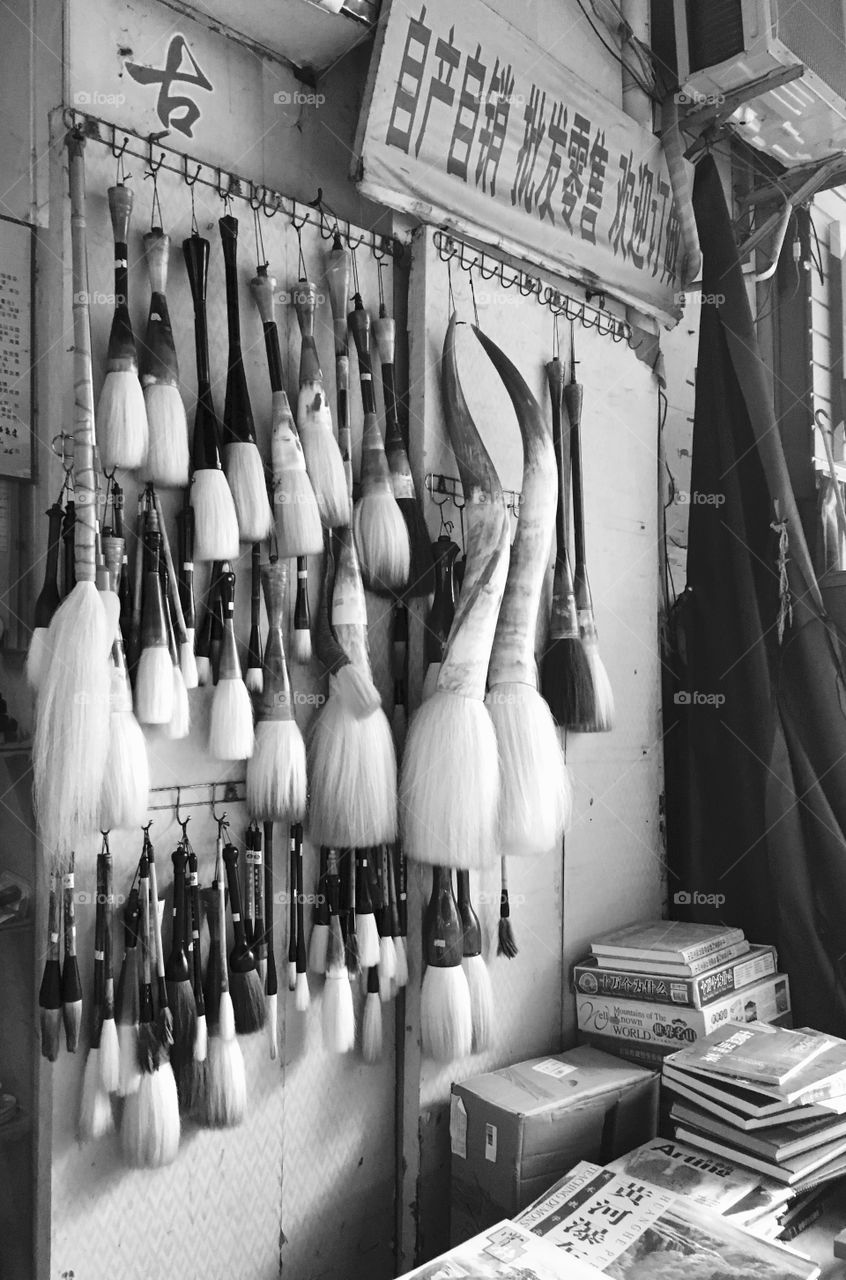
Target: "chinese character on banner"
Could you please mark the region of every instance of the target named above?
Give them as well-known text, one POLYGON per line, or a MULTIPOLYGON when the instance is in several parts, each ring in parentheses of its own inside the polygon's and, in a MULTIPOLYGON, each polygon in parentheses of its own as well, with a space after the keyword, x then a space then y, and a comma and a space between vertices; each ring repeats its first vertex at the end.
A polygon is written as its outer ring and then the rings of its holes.
POLYGON ((654 173, 647 163, 641 162, 638 167, 637 193, 634 202, 634 214, 629 244, 629 250, 632 260, 639 270, 643 268, 648 247, 648 238, 649 216, 652 205, 652 198, 654 182, 654 173))
POLYGON ((193 136, 193 127, 201 117, 201 109, 190 97, 173 95, 170 88, 177 83, 194 85, 207 91, 212 91, 213 86, 200 68, 182 35, 178 34, 171 39, 168 47, 164 68, 160 69, 127 62, 126 69, 130 76, 141 85, 160 85, 157 103, 157 113, 164 127, 177 130, 189 138, 193 136), (191 69, 181 70, 183 55, 187 57, 191 69))
POLYGON ((535 194, 534 169, 539 149, 546 133, 544 118, 546 99, 546 93, 533 84, 528 102, 524 109, 524 134, 517 158, 517 169, 511 191, 511 205, 523 204, 527 212, 532 212, 535 194))
POLYGON ((433 31, 425 23, 426 9, 423 5, 419 18, 410 18, 406 41, 398 75, 394 100, 386 136, 386 144, 400 149, 408 153, 410 145, 414 119, 422 87, 426 60, 433 31))
POLYGON ((668 203, 671 199, 671 189, 669 183, 661 178, 657 185, 657 197, 655 201, 655 210, 649 257, 652 264, 652 276, 656 276, 662 267, 662 251, 664 243, 665 221, 668 203))
POLYGON ((608 235, 609 241, 612 245, 615 253, 620 253, 625 260, 627 253, 626 228, 630 206, 634 196, 633 156, 631 151, 627 154, 621 154, 619 158, 620 175, 617 184, 617 201, 614 217, 608 235))
POLYGON ((552 208, 552 198, 560 175, 562 156, 559 148, 567 145, 567 124, 568 114, 564 104, 559 102, 553 108, 549 126, 550 150, 546 167, 537 188, 537 212, 542 222, 546 217, 554 225, 555 217, 552 208))
POLYGON ((596 245, 596 222, 602 203, 606 171, 609 155, 605 142, 606 135, 604 130, 598 129, 592 144, 589 159, 589 172, 585 197, 580 220, 581 238, 596 245))
POLYGON ((483 98, 484 84, 487 68, 481 60, 481 46, 477 45, 475 56, 468 56, 455 122, 447 159, 447 172, 454 174, 466 182, 471 148, 474 141, 483 98))
POLYGON ((433 101, 438 101, 447 107, 452 107, 456 91, 452 83, 452 77, 459 64, 461 55, 459 50, 453 43, 454 27, 451 27, 447 41, 439 37, 435 47, 435 57, 438 62, 438 73, 431 79, 422 122, 415 142, 415 157, 419 154, 428 122, 433 101))
POLYGON ((481 186, 483 193, 487 193, 489 180, 491 197, 496 195, 496 179, 507 133, 511 102, 515 82, 511 65, 507 65, 501 68, 497 58, 485 101, 485 124, 479 134, 479 150, 475 173, 476 186, 481 186))
POLYGON ((575 209, 584 191, 583 174, 588 161, 591 123, 586 117, 579 113, 575 113, 571 130, 568 153, 570 169, 564 180, 562 199, 562 216, 568 230, 572 230, 572 220, 575 209))

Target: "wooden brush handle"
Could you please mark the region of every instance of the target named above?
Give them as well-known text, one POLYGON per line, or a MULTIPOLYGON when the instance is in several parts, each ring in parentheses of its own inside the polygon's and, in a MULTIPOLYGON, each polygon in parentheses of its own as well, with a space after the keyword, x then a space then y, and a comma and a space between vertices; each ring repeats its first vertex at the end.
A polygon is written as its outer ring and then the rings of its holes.
POLYGON ((395 938, 401 936, 402 932, 399 909, 393 853, 388 848, 386 865, 387 877, 387 892, 388 896, 387 907, 390 931, 390 935, 395 938))
POLYGON ((305 279, 300 279, 294 289, 293 294, 294 304, 302 339, 314 339, 314 322, 317 304, 317 287, 315 282, 305 279))
POLYGON ((131 190, 121 183, 108 189, 108 200, 113 232, 115 257, 114 266, 115 305, 108 345, 107 359, 109 369, 137 370, 137 357, 129 310, 128 285, 128 249, 129 229, 134 198, 131 190))
POLYGON ((261 830, 256 823, 253 828, 253 888, 254 910, 254 941, 259 946, 261 956, 265 957, 267 944, 264 899, 264 876, 262 838, 261 830))
POLYGON ((155 946, 151 933, 151 916, 149 872, 146 855, 142 855, 139 877, 139 895, 141 920, 140 935, 142 954, 141 1010, 140 1015, 141 1022, 152 1022, 153 1015, 151 949, 155 946))
POLYGON ((75 539, 75 505, 74 501, 67 501, 65 508, 62 529, 63 551, 63 566, 62 595, 67 596, 75 584, 75 551, 74 547, 75 539))
POLYGON ((114 243, 124 247, 128 244, 131 217, 134 201, 133 191, 122 183, 108 188, 108 200, 114 243))
POLYGON ((551 407, 553 444, 558 468, 559 482, 558 501, 556 521, 556 544, 558 557, 566 556, 569 527, 569 487, 570 453, 569 432, 565 433, 562 426, 562 407, 564 383, 564 364, 557 358, 547 363, 546 368, 551 407))
POLYGON ((124 950, 130 950, 138 946, 138 940, 140 913, 140 907, 139 892, 137 887, 133 887, 130 891, 123 914, 124 932, 124 950))
POLYGON ((105 894, 103 944, 103 1010, 105 1019, 113 1019, 115 1014, 114 968, 114 943, 113 938, 114 904, 113 857, 107 845, 104 855, 104 888, 105 894))
POLYGON ((572 495, 574 530, 575 554, 577 569, 585 564, 585 529, 583 495, 583 483, 580 429, 583 398, 583 389, 580 384, 572 381, 564 387, 563 393, 570 424, 569 432, 572 474, 572 495))
POLYGON ((452 888, 451 870, 447 867, 434 866, 432 892, 424 924, 424 954, 427 965, 440 968, 460 966, 463 954, 463 933, 461 921, 452 888))
POLYGON ((294 630, 310 630, 310 613, 308 593, 308 576, 307 557, 297 557, 297 586, 294 615, 294 630))
POLYGON ((161 536, 161 543, 167 574, 167 587, 175 618, 176 639, 179 644, 187 643, 186 623, 179 591, 179 586, 161 501, 156 490, 152 488, 152 494, 161 536))
POLYGON ((193 301, 198 392, 192 446, 192 462, 194 469, 220 469, 219 448, 221 429, 215 412, 210 382, 208 334, 206 307, 206 298, 210 242, 195 234, 183 241, 183 253, 193 301))
POLYGON ((480 922, 471 902, 470 893, 470 874, 468 870, 457 870, 457 903, 463 931, 463 956, 468 957, 480 955, 482 950, 482 939, 480 922))
POLYGON ((94 944, 94 967, 93 996, 95 1025, 103 1005, 104 991, 104 962, 106 895, 105 864, 104 855, 101 851, 97 856, 96 865, 96 890, 94 944))
POLYGON ((76 582, 94 582, 96 577, 96 489, 94 467, 94 449, 95 443, 93 381, 91 357, 85 207, 84 137, 80 133, 72 132, 67 135, 70 183, 74 359, 74 481, 75 503, 74 560, 76 582))
POLYGON ((64 954, 66 958, 75 958, 77 953, 76 921, 75 914, 75 879, 73 867, 63 875, 64 938, 64 954))
POLYGON ((180 561, 178 578, 180 603, 182 611, 182 620, 186 629, 196 629, 196 611, 194 595, 194 532, 195 520, 193 506, 184 505, 177 516, 180 561))
POLYGON ((157 874, 153 848, 150 844, 147 852, 151 900, 150 906, 155 949, 156 973, 161 989, 164 985, 165 971, 165 962, 161 927, 158 906, 159 897, 157 881, 157 874))
POLYGON ((265 600, 265 604, 269 630, 281 629, 285 610, 288 575, 288 562, 278 558, 271 558, 270 562, 260 567, 260 578, 265 600))
POLYGON ((230 912, 232 920, 235 942, 233 949, 233 955, 241 956, 250 950, 247 940, 243 912, 239 868, 239 852, 236 846, 228 843, 223 850, 223 859, 226 870, 226 875, 230 901, 230 912))
POLYGON ((228 369, 223 422, 225 442, 255 442, 255 432, 252 412, 242 357, 240 326, 240 311, 237 264, 238 220, 230 215, 224 215, 218 222, 221 237, 225 274, 228 340, 228 369))
POLYGON ((64 514, 60 505, 56 502, 48 511, 48 543, 43 584, 34 608, 34 626, 47 628, 60 602, 58 579, 59 548, 61 540, 64 514))
POLYGON ((145 260, 152 294, 166 294, 171 238, 159 227, 154 227, 143 236, 145 260))
POLYGON ((329 291, 334 331, 336 360, 347 353, 347 335, 346 312, 348 300, 350 295, 351 255, 350 249, 344 248, 340 235, 334 236, 332 249, 328 255, 325 276, 329 291))
POLYGON ((267 266, 257 266, 257 273, 250 283, 251 292, 262 323, 272 392, 284 391, 282 361, 278 330, 275 320, 275 296, 277 281, 274 277, 269 276, 267 266))
POLYGON ((260 623, 261 591, 261 545, 257 543, 252 545, 251 556, 251 626, 257 628, 260 623))
POLYGON ((167 625, 159 566, 159 560, 161 545, 161 536, 156 515, 152 512, 148 514, 145 544, 145 552, 148 561, 144 576, 144 593, 141 628, 141 651, 149 647, 162 647, 168 644, 167 625))
POLYGON ((48 937, 47 960, 58 964, 60 951, 60 902, 56 872, 50 872, 50 880, 48 917, 48 937))
POLYGON ((361 294, 354 294, 354 310, 348 314, 348 325, 353 337, 358 358, 363 408, 365 415, 376 411, 370 351, 370 314, 364 309, 361 294))

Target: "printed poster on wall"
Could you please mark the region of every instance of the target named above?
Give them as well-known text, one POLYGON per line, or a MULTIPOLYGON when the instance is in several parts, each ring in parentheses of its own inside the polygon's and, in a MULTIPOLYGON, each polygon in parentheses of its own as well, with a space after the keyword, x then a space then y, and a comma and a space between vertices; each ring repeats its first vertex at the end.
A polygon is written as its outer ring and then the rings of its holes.
POLYGON ((29 480, 32 474, 31 374, 32 367, 32 229, 29 225, 0 217, 0 476, 29 480))
POLYGON ((481 0, 392 0, 384 6, 356 148, 360 190, 371 199, 503 250, 561 275, 575 275, 603 291, 664 319, 679 318, 683 246, 679 218, 660 141, 600 95, 481 0))

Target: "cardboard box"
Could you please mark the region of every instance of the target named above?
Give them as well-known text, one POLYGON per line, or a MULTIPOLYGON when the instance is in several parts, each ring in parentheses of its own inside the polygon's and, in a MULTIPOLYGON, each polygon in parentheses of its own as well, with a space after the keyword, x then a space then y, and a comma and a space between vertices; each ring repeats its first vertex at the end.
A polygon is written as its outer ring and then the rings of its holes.
POLYGON ((514 1216, 547 1190, 579 1160, 608 1161, 655 1136, 657 1129, 659 1075, 587 1046, 580 1046, 563 1054, 532 1060, 453 1084, 450 1119, 451 1159, 451 1243, 460 1243, 504 1218, 514 1216))

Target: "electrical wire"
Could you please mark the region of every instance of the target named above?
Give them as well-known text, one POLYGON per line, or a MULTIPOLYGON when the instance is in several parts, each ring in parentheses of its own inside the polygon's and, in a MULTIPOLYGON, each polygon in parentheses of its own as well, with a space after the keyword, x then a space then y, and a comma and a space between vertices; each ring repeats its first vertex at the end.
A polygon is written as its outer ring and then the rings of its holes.
POLYGON ((821 285, 825 286, 825 275, 822 257, 822 249, 812 214, 810 208, 808 211, 808 218, 816 248, 816 253, 813 247, 809 244, 812 261, 817 270, 821 285))
POLYGON ((583 15, 599 41, 619 64, 632 78, 640 90, 654 102, 659 103, 659 99, 652 88, 642 81, 640 77, 628 63, 624 60, 613 46, 607 42, 591 17, 582 0, 576 0, 583 15))

